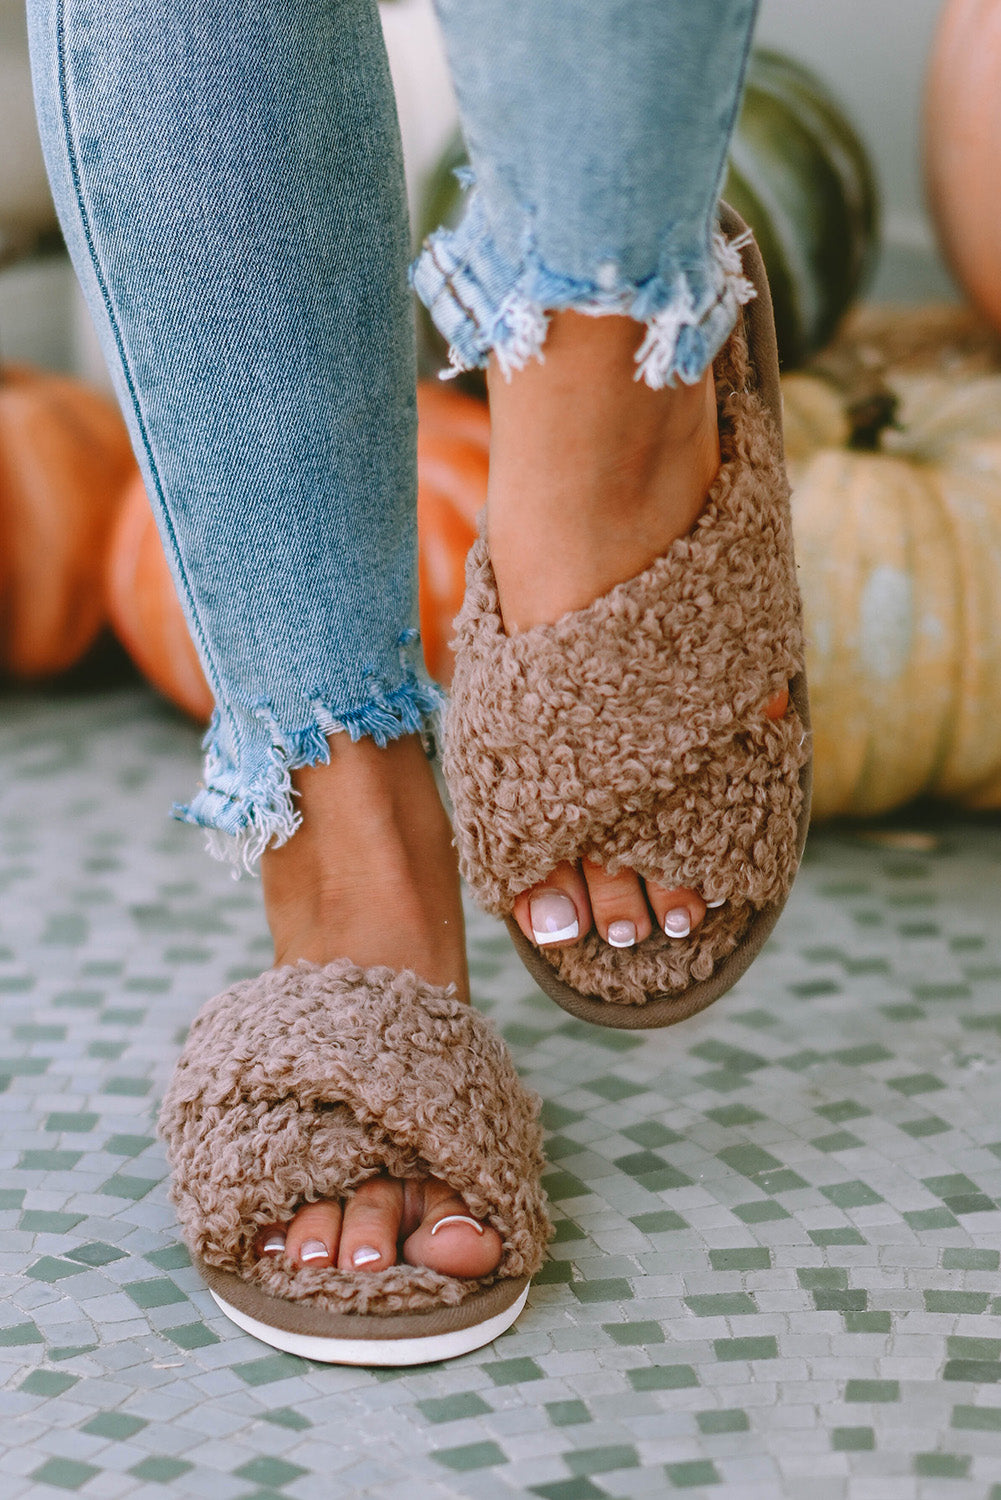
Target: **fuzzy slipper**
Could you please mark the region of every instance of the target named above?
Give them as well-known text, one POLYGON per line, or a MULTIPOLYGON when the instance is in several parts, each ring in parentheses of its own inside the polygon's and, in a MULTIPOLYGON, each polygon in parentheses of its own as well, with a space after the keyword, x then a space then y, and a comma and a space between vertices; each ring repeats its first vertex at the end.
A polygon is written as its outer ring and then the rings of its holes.
MULTIPOLYGON (((572 1015, 612 1027, 639 1028, 669 1025, 707 1006, 733 984, 757 954, 785 903, 805 842, 809 813, 811 758, 802 630, 781 434, 781 403, 771 302, 757 246, 743 242, 744 269, 757 293, 715 364, 723 464, 695 527, 639 575, 579 611, 508 638, 484 536, 469 553, 466 598, 457 622, 456 664, 445 730, 444 769, 453 804, 461 870, 483 908, 506 919, 519 954, 539 986, 572 1015), (575 863, 585 856, 613 873, 626 868, 663 887, 695 889, 713 908, 689 939, 673 939, 658 931, 631 949, 614 949, 593 933, 569 947, 536 949, 510 916, 517 894, 544 880, 560 861, 575 863), (788 687, 790 704, 779 720, 768 719, 763 707, 788 687)), ((730 239, 748 234, 736 215, 725 209, 721 227, 730 239)))
POLYGON ((333 1363, 398 1366, 454 1357, 488 1343, 512 1324, 525 1304, 530 1276, 540 1267, 550 1230, 540 1180, 543 1162, 537 1100, 521 1085, 505 1046, 488 1022, 451 992, 387 968, 362 969, 345 959, 324 967, 301 963, 237 984, 206 1004, 191 1029, 159 1117, 173 1174, 172 1195, 195 1264, 222 1310, 240 1327, 278 1349, 333 1363), (264 1226, 287 1219, 305 1202, 341 1197, 381 1171, 398 1179, 435 1175, 460 1192, 473 1215, 495 1226, 504 1244, 498 1271, 480 1280, 465 1280, 402 1264, 371 1273, 294 1266, 255 1254, 255 1238, 264 1226))

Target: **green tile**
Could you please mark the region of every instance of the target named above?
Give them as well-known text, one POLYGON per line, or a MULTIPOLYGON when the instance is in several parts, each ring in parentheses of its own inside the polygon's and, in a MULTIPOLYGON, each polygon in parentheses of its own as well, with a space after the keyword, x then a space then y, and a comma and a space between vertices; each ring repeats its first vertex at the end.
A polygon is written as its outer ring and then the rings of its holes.
POLYGON ((897 1023, 911 1023, 926 1018, 927 1012, 922 1006, 912 1003, 897 1003, 878 1006, 879 1011, 887 1020, 897 1023))
POLYGON ((1001 1251, 976 1247, 945 1248, 942 1253, 942 1265, 944 1269, 998 1270, 1001 1265, 1001 1251))
POLYGON ((70 1172, 81 1161, 82 1153, 77 1151, 53 1149, 31 1149, 23 1152, 18 1162, 18 1166, 23 1169, 41 1171, 70 1172))
POLYGON ((728 1362, 746 1360, 766 1360, 778 1357, 777 1340, 772 1336, 725 1338, 713 1340, 713 1346, 716 1359, 721 1362, 728 1362))
POLYGON ((740 1072, 755 1071, 769 1066, 768 1061, 763 1057, 750 1051, 732 1046, 715 1038, 711 1038, 689 1049, 689 1055, 714 1063, 730 1071, 740 1072))
POLYGON ((152 1081, 144 1078, 124 1077, 116 1077, 106 1081, 102 1088, 101 1092, 107 1095, 130 1097, 142 1097, 149 1093, 152 1087, 152 1081))
POLYGON ((482 1367, 496 1386, 501 1387, 525 1383, 544 1378, 544 1373, 537 1363, 528 1356, 499 1360, 486 1364, 482 1367))
POLYGON ((478 1394, 470 1392, 422 1400, 416 1403, 417 1408, 429 1423, 437 1424, 481 1416, 489 1414, 492 1409, 478 1394))
POLYGON ((817 1107, 814 1112, 820 1115, 833 1124, 840 1124, 848 1120, 864 1117, 871 1115, 871 1111, 851 1099, 844 1099, 825 1106, 817 1107))
POLYGON ((131 1201, 139 1201, 158 1185, 158 1181, 121 1174, 115 1174, 104 1183, 99 1190, 102 1194, 131 1201))
POLYGON ((951 1195, 944 1200, 946 1207, 954 1214, 958 1216, 988 1212, 992 1212, 996 1206, 992 1199, 982 1193, 951 1195))
POLYGON ((231 1367, 234 1373, 248 1385, 255 1387, 302 1374, 304 1367, 303 1362, 295 1356, 283 1353, 263 1357, 250 1361, 238 1363, 231 1367))
POLYGON ((808 1231, 808 1235, 813 1244, 819 1247, 854 1245, 862 1245, 866 1243, 865 1239, 857 1229, 847 1226, 820 1230, 808 1231))
POLYGON ((606 1500, 607 1492, 595 1485, 589 1478, 583 1477, 557 1481, 530 1487, 528 1493, 539 1496, 541 1500, 606 1500))
POLYGON ((6 1058, 0 1059, 0 1074, 8 1077, 29 1076, 39 1076, 44 1074, 49 1066, 50 1058, 34 1057, 21 1057, 19 1058, 6 1058))
POLYGON ((653 1192, 673 1191, 678 1188, 691 1185, 692 1179, 651 1152, 638 1152, 616 1159, 614 1163, 625 1174, 633 1177, 653 1192))
POLYGON ((115 1025, 134 1026, 139 1024, 145 1019, 147 1012, 141 1009, 129 1009, 119 1007, 115 1008, 106 1008, 101 1014, 100 1019, 101 1025, 115 1025))
POLYGON ((650 1119, 624 1129, 621 1133, 636 1144, 645 1148, 655 1149, 666 1145, 678 1143, 684 1139, 679 1133, 668 1128, 658 1121, 650 1119))
POLYGON ((71 1261, 49 1256, 43 1256, 25 1270, 24 1274, 34 1280, 50 1283, 75 1275, 82 1274, 85 1269, 82 1265, 75 1264, 71 1261))
POLYGON ((150 1456, 130 1468, 127 1472, 142 1480, 157 1483, 168 1484, 193 1469, 193 1464, 187 1461, 167 1456, 150 1456))
POLYGON ((22 1205, 26 1193, 25 1189, 0 1188, 0 1211, 7 1211, 19 1209, 22 1205))
POLYGON ((949 1130, 953 1127, 937 1116, 930 1115, 919 1119, 901 1124, 897 1127, 903 1132, 916 1139, 932 1136, 949 1130))
POLYGON ((1001 1339, 982 1337, 972 1337, 955 1335, 947 1337, 946 1344, 947 1352, 950 1358, 981 1360, 994 1362, 1001 1361, 1001 1339))
POLYGON ((860 1313, 867 1310, 867 1294, 865 1290, 819 1290, 812 1293, 815 1306, 818 1311, 831 1311, 845 1313, 860 1313))
POLYGON ((101 1471, 95 1466, 75 1460, 63 1458, 50 1458, 31 1473, 30 1477, 41 1483, 68 1490, 77 1490, 101 1471))
POLYGON ((554 1233, 550 1244, 561 1244, 583 1240, 588 1237, 573 1220, 565 1218, 555 1221, 554 1226, 554 1233))
POLYGON ((48 1115, 43 1128, 50 1131, 57 1132, 85 1133, 91 1131, 98 1122, 99 1117, 96 1113, 84 1112, 55 1112, 48 1115))
POLYGON ((53 996, 53 1006, 77 1008, 88 1008, 100 1006, 105 997, 103 991, 99 990, 80 988, 72 988, 59 992, 53 996))
POLYGON ((840 1267, 812 1267, 799 1269, 797 1273, 797 1281, 802 1288, 812 1291, 820 1289, 847 1289, 848 1279, 847 1269, 840 1267))
POLYGON ((115 1247, 102 1242, 91 1242, 66 1252, 68 1258, 90 1267, 101 1267, 114 1262, 125 1257, 125 1252, 115 1247))
POLYGON ((558 1130, 583 1118, 582 1112, 570 1109, 553 1101, 544 1101, 541 1110, 541 1119, 544 1126, 549 1130, 558 1130))
POLYGON ((875 1191, 865 1183, 858 1179, 821 1188, 822 1194, 837 1207, 845 1209, 875 1204, 883 1201, 875 1191))
POLYGON ((651 1320, 617 1322, 602 1324, 603 1329, 616 1344, 625 1347, 659 1344, 665 1342, 665 1333, 660 1324, 651 1320))
POLYGON ((537 1286, 557 1284, 571 1284, 574 1280, 574 1268, 571 1262, 551 1259, 544 1263, 540 1270, 534 1274, 533 1283, 537 1286))
POLYGON ((262 1414, 262 1419, 289 1430, 302 1431, 310 1429, 313 1424, 302 1412, 290 1407, 282 1407, 262 1414))
POLYGON ((953 1409, 951 1426, 958 1429, 1001 1432, 1001 1407, 982 1407, 974 1405, 957 1405, 953 1409))
POLYGON ((778 1204, 768 1200, 762 1200, 735 1206, 732 1210, 733 1214, 745 1224, 756 1224, 790 1217, 788 1211, 778 1204))
POLYGON ((717 1271, 740 1270, 762 1270, 769 1269, 771 1265, 771 1253, 766 1247, 749 1246, 709 1250, 709 1257, 711 1268, 717 1271))
POLYGON ((928 1452, 915 1455, 913 1466, 915 1474, 924 1477, 958 1479, 967 1478, 971 1461, 971 1455, 956 1455, 934 1452, 928 1452))
POLYGON ((17 1347, 40 1344, 44 1342, 43 1336, 33 1321, 0 1327, 0 1347, 17 1347))
POLYGON ((954 1227, 958 1226, 958 1219, 947 1209, 943 1207, 916 1211, 905 1211, 902 1216, 905 1222, 915 1231, 936 1230, 954 1227))
POLYGON ((562 1457, 573 1475, 583 1476, 639 1467, 640 1463, 638 1452, 631 1444, 615 1444, 587 1449, 580 1449, 564 1453, 562 1457))
POLYGON ((945 1364, 942 1373, 942 1380, 979 1384, 1001 1383, 1001 1364, 989 1361, 980 1361, 973 1359, 948 1359, 945 1364))
POLYGON ((610 1075, 588 1081, 585 1086, 590 1091, 611 1102, 618 1102, 646 1091, 646 1085, 631 1084, 615 1075, 610 1075))
POLYGON ((58 1396, 75 1384, 79 1378, 75 1375, 47 1370, 36 1370, 31 1372, 18 1388, 29 1394, 50 1397, 58 1396))
POLYGON ((832 1450, 843 1452, 872 1451, 876 1448, 874 1428, 865 1426, 842 1426, 833 1428, 831 1434, 832 1450))
POLYGON ((824 978, 818 978, 813 980, 798 981, 787 985, 790 993, 801 999, 809 999, 838 994, 842 993, 842 986, 832 979, 824 978))
POLYGON ((844 1312, 845 1331, 851 1333, 887 1333, 891 1331, 892 1325, 892 1315, 887 1309, 878 1311, 844 1312))
POLYGON ((584 1304, 632 1300, 634 1295, 628 1281, 623 1278, 606 1278, 571 1283, 571 1289, 578 1301, 584 1304))
POLYGON ((592 1418, 585 1403, 579 1400, 566 1400, 544 1404, 546 1412, 552 1425, 560 1427, 565 1426, 590 1424, 592 1418))
POLYGON ((864 1143, 861 1139, 850 1132, 842 1130, 831 1134, 813 1139, 810 1143, 816 1150, 826 1154, 830 1154, 862 1147, 864 1143))
POLYGON ((50 1362, 61 1362, 65 1360, 78 1357, 93 1352, 97 1347, 96 1343, 86 1345, 62 1346, 53 1346, 48 1349, 47 1356, 50 1362))
POLYGON ((162 1330, 163 1336, 169 1339, 179 1347, 189 1351, 210 1346, 219 1342, 219 1337, 202 1323, 191 1323, 171 1328, 162 1330))
POLYGON ((65 1039, 68 1029, 65 1025, 51 1024, 23 1023, 13 1026, 12 1035, 18 1040, 30 1042, 57 1042, 65 1039))
POLYGON ((112 1135, 104 1144, 103 1148, 108 1154, 135 1157, 154 1143, 154 1138, 147 1135, 121 1133, 112 1135))
POLYGON ((922 1184, 934 1195, 944 1199, 956 1195, 975 1194, 980 1192, 979 1186, 963 1173, 952 1173, 944 1175, 936 1176, 922 1180, 922 1184))
POLYGON ((456 1472, 465 1472, 508 1463, 507 1457, 498 1445, 491 1441, 482 1441, 474 1443, 437 1451, 430 1454, 436 1461, 456 1472))
POLYGON ((630 1383, 637 1392, 657 1390, 684 1389, 694 1387, 699 1384, 695 1369, 689 1365, 653 1365, 630 1370, 626 1372, 630 1383))
POLYGON ((965 1313, 981 1314, 986 1312, 989 1300, 988 1293, 956 1291, 926 1291, 924 1295, 925 1309, 930 1313, 960 1314, 965 1313))
POLYGON ((741 1103, 737 1103, 721 1107, 706 1112, 706 1117, 725 1128, 730 1128, 754 1123, 766 1118, 760 1111, 741 1103))
POLYGON ((169 1305, 187 1300, 186 1294, 168 1277, 123 1283, 122 1289, 142 1310, 169 1305))
POLYGON ((870 1043, 832 1051, 829 1055, 833 1060, 847 1067, 861 1067, 892 1060, 894 1054, 882 1044, 870 1043))
POLYGON ((279 1489, 293 1480, 308 1472, 306 1468, 271 1455, 265 1455, 249 1461, 233 1471, 234 1476, 268 1488, 279 1489))
POLYGON ((591 1194, 591 1189, 577 1177, 567 1171, 559 1170, 545 1174, 543 1181, 545 1189, 551 1201, 557 1203, 563 1200, 585 1196, 591 1194))
POLYGON ((689 1227, 686 1220, 672 1210, 660 1210, 634 1216, 630 1221, 637 1229, 646 1234, 653 1234, 684 1229, 689 1227))
POLYGON ((50 1210, 25 1210, 21 1215, 18 1224, 19 1229, 26 1232, 64 1234, 72 1230, 86 1216, 79 1214, 50 1210))
POLYGON ((694 1460, 686 1462, 665 1464, 665 1472, 672 1485, 676 1488, 689 1488, 720 1483, 720 1477, 713 1463, 708 1460, 694 1460))
POLYGON ((725 1317, 757 1313, 758 1309, 753 1297, 749 1293, 737 1292, 694 1294, 684 1298, 685 1303, 696 1317, 725 1317))
POLYGON ((855 1378, 847 1381, 844 1400, 848 1402, 886 1403, 900 1401, 900 1390, 899 1381, 893 1380, 855 1378))
POLYGON ((705 1435, 716 1435, 749 1430, 750 1424, 747 1412, 741 1409, 708 1410, 696 1413, 696 1420, 700 1431, 705 1435))
POLYGON ((889 1086, 906 1097, 912 1097, 916 1095, 944 1089, 946 1085, 936 1075, 926 1072, 886 1080, 889 1086))
POLYGON ((98 1413, 82 1426, 81 1430, 95 1436, 103 1437, 124 1442, 148 1425, 148 1420, 116 1411, 98 1413))
POLYGON ((783 1169, 783 1163, 759 1146, 746 1142, 725 1148, 718 1153, 718 1159, 740 1175, 754 1179, 763 1172, 783 1169))

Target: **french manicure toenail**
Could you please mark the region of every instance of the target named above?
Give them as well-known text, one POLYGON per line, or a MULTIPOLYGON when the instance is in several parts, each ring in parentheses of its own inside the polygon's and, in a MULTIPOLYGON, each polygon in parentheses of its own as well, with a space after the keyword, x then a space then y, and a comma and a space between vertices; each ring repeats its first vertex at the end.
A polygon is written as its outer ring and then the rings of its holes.
POLYGON ((351 1255, 352 1263, 355 1267, 359 1267, 373 1263, 381 1259, 381 1253, 373 1247, 369 1246, 361 1246, 351 1255))
POLYGON ((485 1228, 475 1219, 469 1216, 461 1215, 448 1215, 437 1221, 432 1227, 430 1232, 432 1237, 442 1228, 454 1223, 461 1223, 472 1227, 482 1236, 485 1228))
POLYGON ((265 1255, 276 1255, 282 1253, 285 1248, 285 1238, 284 1234, 278 1233, 270 1234, 264 1242, 261 1249, 261 1253, 265 1255))
POLYGON ((667 913, 663 922, 664 929, 667 935, 674 938, 683 938, 689 936, 691 929, 691 923, 690 914, 687 908, 676 908, 667 913))
POLYGON ((633 946, 637 939, 637 929, 633 922, 626 920, 618 920, 610 923, 607 932, 607 940, 610 946, 617 948, 627 948, 633 946))
POLYGON ((725 898, 721 898, 721 899, 705 902, 707 909, 717 909, 721 907, 725 904, 725 898))
POLYGON ((541 946, 577 938, 579 934, 579 924, 574 903, 565 895, 553 889, 536 894, 530 901, 530 921, 536 942, 541 946))
POLYGON ((329 1258, 329 1251, 327 1247, 322 1241, 312 1239, 304 1242, 300 1250, 300 1260, 304 1263, 329 1258))

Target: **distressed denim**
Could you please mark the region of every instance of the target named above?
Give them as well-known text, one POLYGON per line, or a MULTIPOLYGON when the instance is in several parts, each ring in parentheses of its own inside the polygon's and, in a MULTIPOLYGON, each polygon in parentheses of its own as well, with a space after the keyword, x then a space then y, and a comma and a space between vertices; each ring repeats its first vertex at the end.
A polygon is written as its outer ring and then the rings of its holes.
MULTIPOLYGON (((442 696, 424 672, 415 635, 415 353, 408 275, 410 244, 396 113, 375 0, 232 0, 224 6, 189 0, 28 0, 32 63, 43 146, 65 237, 104 349, 194 639, 216 698, 203 785, 181 814, 246 864, 297 827, 289 771, 327 759, 331 733, 388 739, 429 728, 442 696)), ((653 384, 696 379, 726 337, 747 292, 736 253, 714 234, 714 208, 743 77, 756 0, 440 0, 439 7, 475 177, 461 227, 432 238, 410 274, 450 344, 456 368, 485 363, 492 349, 507 370, 542 352, 547 309, 627 313, 648 325, 637 371, 653 384)))

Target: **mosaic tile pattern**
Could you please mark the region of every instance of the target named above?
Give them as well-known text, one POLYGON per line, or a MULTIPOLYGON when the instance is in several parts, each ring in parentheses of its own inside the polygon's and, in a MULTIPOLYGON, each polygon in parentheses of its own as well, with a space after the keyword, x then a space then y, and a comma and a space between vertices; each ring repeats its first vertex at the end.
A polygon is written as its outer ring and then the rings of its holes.
POLYGON ((204 996, 268 962, 257 884, 234 881, 201 853, 199 837, 162 816, 196 778, 196 734, 138 688, 93 697, 4 701, 0 750, 0 1108, 4 1112, 0 1185, 0 1464, 3 1499, 209 1497, 222 1500, 536 1496, 556 1500, 663 1495, 806 1500, 1001 1500, 1001 938, 998 933, 1001 827, 997 820, 925 819, 884 830, 816 832, 793 899, 767 952, 726 1001, 674 1030, 643 1036, 586 1029, 534 993, 500 929, 477 915, 471 922, 474 987, 544 1101, 557 1239, 522 1320, 494 1346, 451 1363, 403 1373, 331 1368, 275 1353, 230 1327, 201 1287, 176 1236, 153 1119, 181 1036, 204 996))

